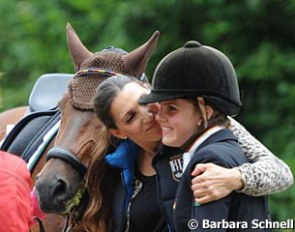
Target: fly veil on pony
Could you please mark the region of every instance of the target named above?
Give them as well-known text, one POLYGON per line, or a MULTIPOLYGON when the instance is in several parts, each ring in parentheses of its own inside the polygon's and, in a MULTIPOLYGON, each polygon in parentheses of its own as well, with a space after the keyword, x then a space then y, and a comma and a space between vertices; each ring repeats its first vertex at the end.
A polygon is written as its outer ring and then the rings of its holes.
POLYGON ((159 33, 157 30, 146 43, 129 53, 123 52, 117 49, 105 49, 99 52, 92 53, 84 46, 73 29, 70 24, 67 25, 68 39, 68 46, 77 72, 72 81, 70 82, 69 89, 73 106, 83 110, 93 110, 93 100, 97 86, 108 77, 118 73, 132 76, 140 78, 144 71, 151 56, 152 52, 156 45, 159 37, 159 33))

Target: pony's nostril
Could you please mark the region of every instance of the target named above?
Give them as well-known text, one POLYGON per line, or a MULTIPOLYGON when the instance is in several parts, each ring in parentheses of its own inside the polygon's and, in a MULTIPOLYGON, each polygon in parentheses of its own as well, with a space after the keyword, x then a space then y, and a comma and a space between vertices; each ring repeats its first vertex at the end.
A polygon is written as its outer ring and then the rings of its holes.
POLYGON ((62 179, 57 179, 53 185, 52 186, 52 195, 58 202, 62 202, 67 199, 68 194, 67 193, 67 186, 68 186, 66 182, 62 179))
POLYGON ((66 186, 67 186, 65 181, 61 179, 58 179, 55 184, 54 188, 53 189, 53 196, 59 197, 59 198, 63 196, 66 192, 66 186))

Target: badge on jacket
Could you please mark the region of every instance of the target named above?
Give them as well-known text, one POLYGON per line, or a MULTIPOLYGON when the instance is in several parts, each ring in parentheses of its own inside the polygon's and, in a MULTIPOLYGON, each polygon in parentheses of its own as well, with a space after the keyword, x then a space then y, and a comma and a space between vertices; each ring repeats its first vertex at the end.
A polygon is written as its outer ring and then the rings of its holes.
POLYGON ((173 179, 178 182, 179 182, 182 176, 183 172, 183 159, 182 155, 175 155, 170 157, 170 161, 169 162, 172 175, 173 179))

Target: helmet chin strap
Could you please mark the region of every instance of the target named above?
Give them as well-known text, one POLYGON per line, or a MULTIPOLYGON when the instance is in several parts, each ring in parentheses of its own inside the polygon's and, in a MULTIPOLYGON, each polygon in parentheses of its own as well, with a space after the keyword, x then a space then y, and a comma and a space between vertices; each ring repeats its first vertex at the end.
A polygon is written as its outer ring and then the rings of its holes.
POLYGON ((191 136, 180 148, 182 150, 180 151, 187 152, 199 136, 202 134, 203 130, 201 131, 198 130, 198 131, 191 136))
MULTIPOLYGON (((197 126, 198 128, 196 132, 179 148, 184 151, 188 151, 197 138, 208 128, 208 120, 205 101, 203 97, 197 97, 197 101, 198 107, 200 111, 200 116, 202 120, 199 121, 197 126)), ((211 115, 210 116, 211 118, 211 115)))

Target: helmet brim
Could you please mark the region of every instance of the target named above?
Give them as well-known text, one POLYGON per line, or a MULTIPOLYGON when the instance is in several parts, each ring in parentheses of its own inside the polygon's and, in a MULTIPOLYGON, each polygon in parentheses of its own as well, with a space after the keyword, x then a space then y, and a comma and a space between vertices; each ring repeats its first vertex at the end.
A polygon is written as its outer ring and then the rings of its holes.
POLYGON ((146 104, 152 103, 165 101, 167 100, 171 100, 179 98, 182 98, 186 95, 182 94, 180 94, 165 92, 167 93, 159 92, 153 92, 153 91, 149 94, 144 96, 139 99, 139 104, 145 105, 146 104))

